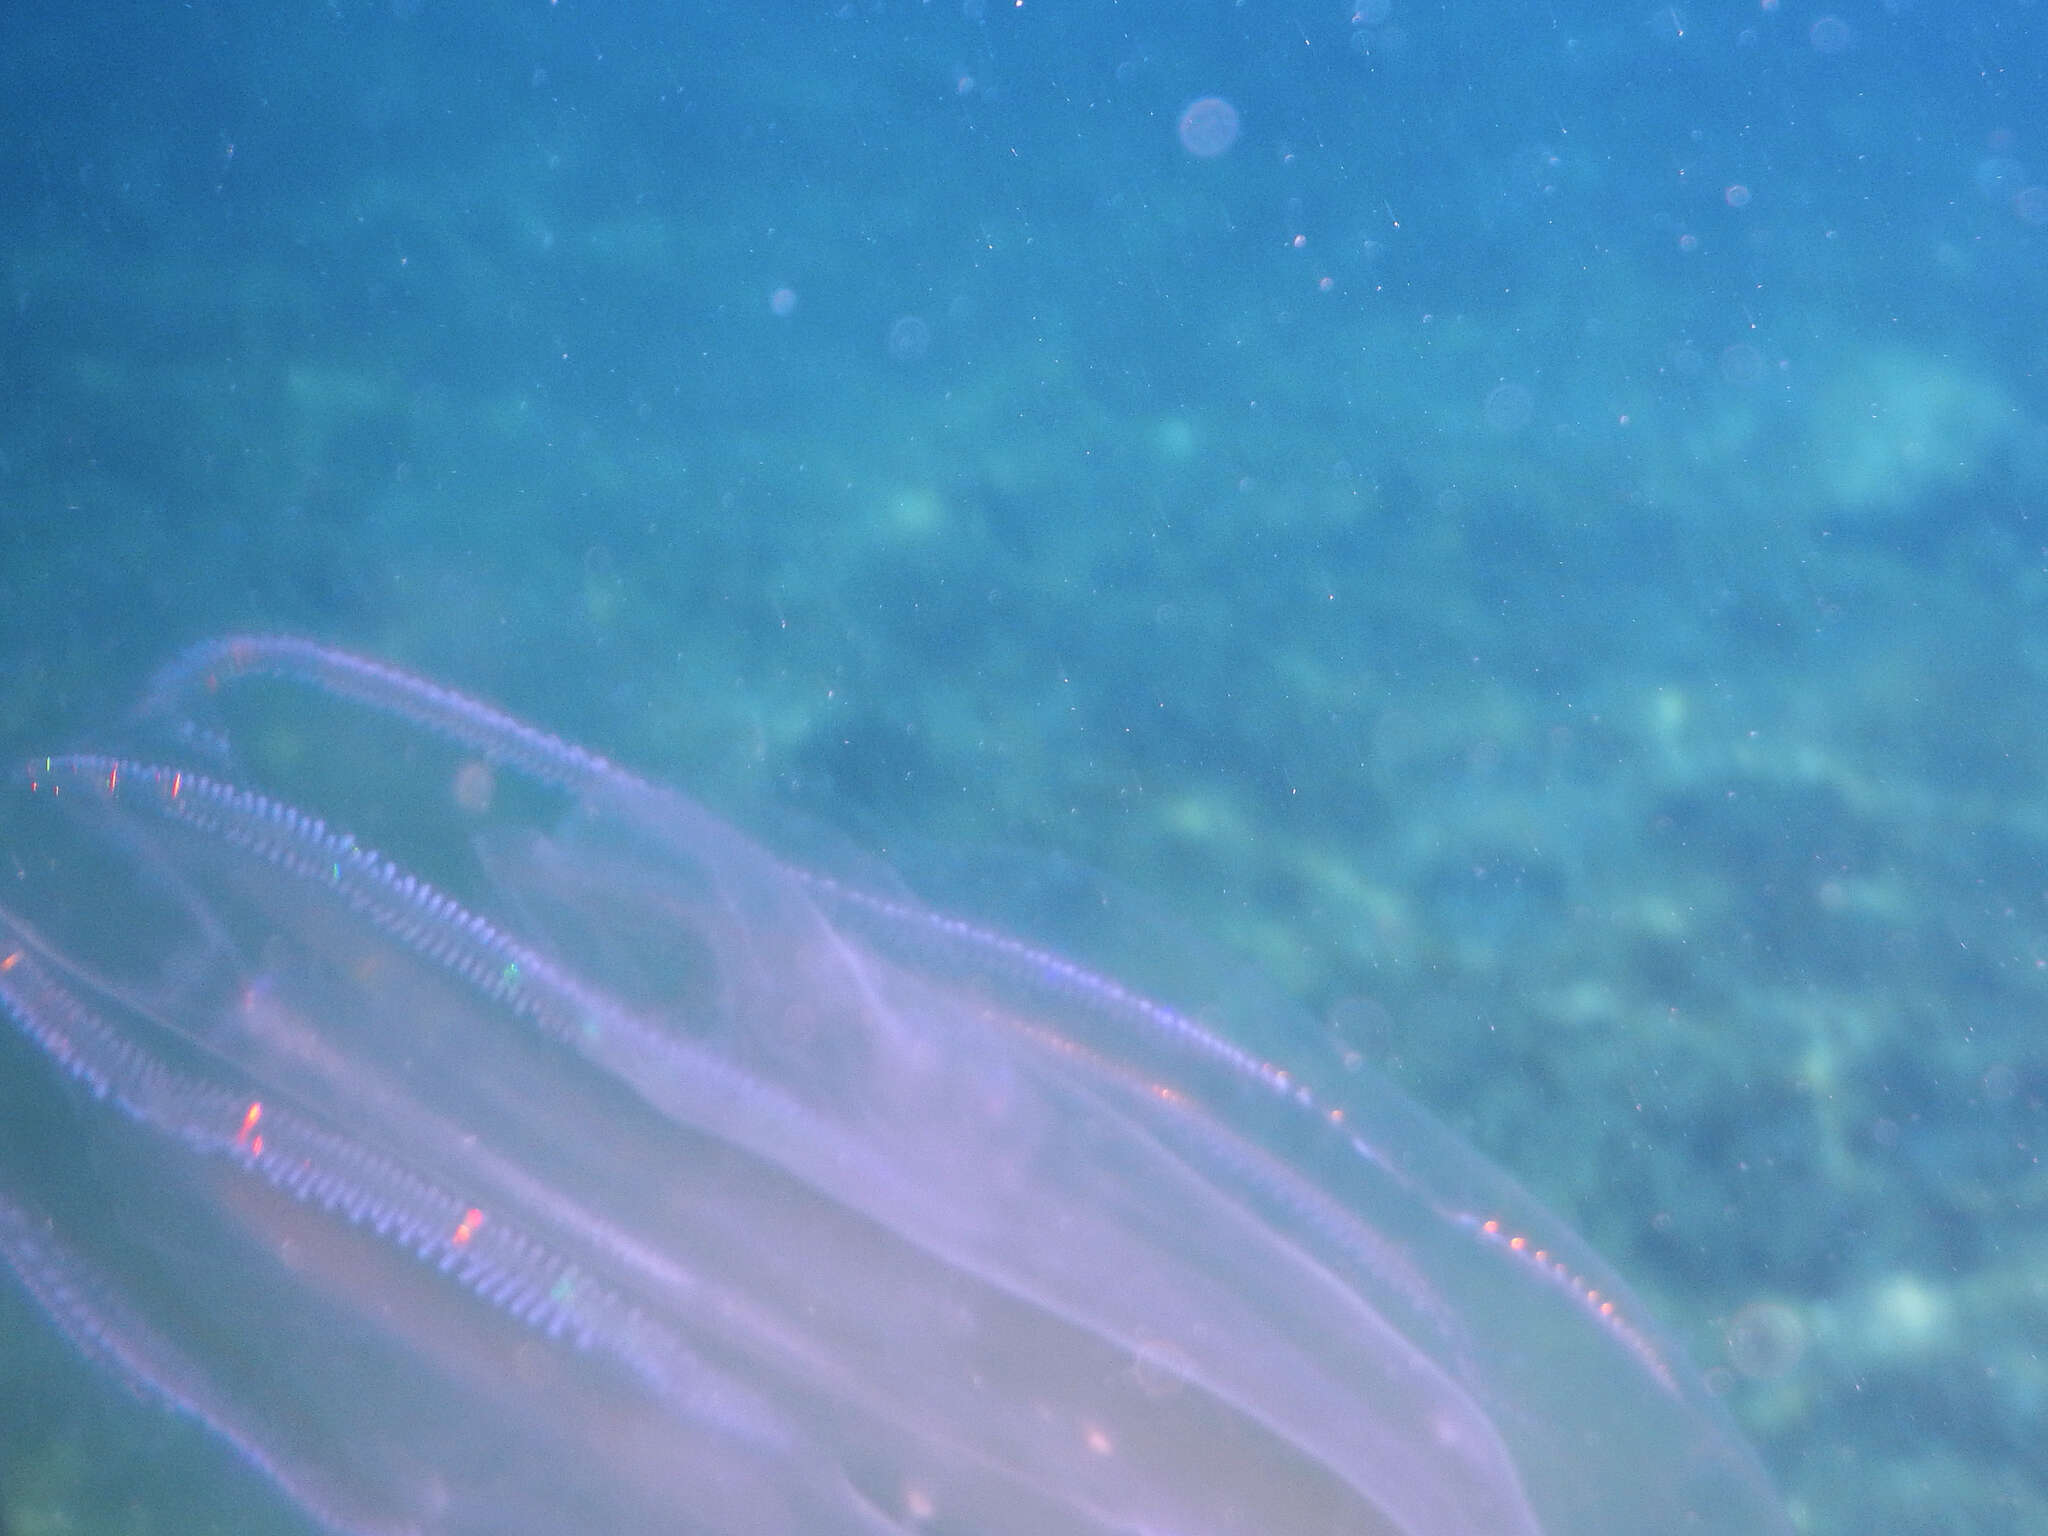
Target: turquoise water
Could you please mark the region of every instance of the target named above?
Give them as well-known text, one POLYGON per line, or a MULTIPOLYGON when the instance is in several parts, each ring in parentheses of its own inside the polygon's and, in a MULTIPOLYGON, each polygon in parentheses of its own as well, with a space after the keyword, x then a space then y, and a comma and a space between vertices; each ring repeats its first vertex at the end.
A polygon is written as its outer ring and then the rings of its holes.
MULTIPOLYGON (((7 303, 0 315, 0 716, 12 752, 65 744, 116 716, 149 668, 198 635, 248 627, 311 632, 449 676, 726 806, 795 805, 886 851, 997 844, 1085 862, 1305 1002, 1328 1034, 1295 1047, 1371 1059, 1575 1222, 1711 1366, 1808 1531, 2024 1531, 2048 1523, 2042 1143, 2048 972, 2042 709, 2048 427, 2039 375, 2048 190, 2040 25, 2030 9, 1915 6, 1539 7, 815 6, 765 15, 405 1, 289 8, 16 5, 0 43, 7 303), (1235 107, 1239 133, 1217 154, 1183 147, 1183 114, 1212 95, 1235 107)), ((247 1529, 262 1501, 176 1483, 189 1446, 9 1325, 0 1485, 12 1531, 247 1529)), ((989 900, 1027 928, 1059 928, 1022 885, 989 900)))

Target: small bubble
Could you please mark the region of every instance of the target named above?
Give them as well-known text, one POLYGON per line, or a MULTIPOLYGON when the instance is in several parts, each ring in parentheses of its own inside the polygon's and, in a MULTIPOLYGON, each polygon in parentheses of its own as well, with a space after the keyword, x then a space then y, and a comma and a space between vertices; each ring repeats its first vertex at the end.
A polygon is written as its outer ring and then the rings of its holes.
POLYGON ((768 302, 771 313, 778 318, 787 318, 794 312, 798 304, 798 296, 794 289, 784 286, 773 290, 769 296, 768 302))
POLYGON ((1489 429, 1505 434, 1517 432, 1529 424, 1534 414, 1533 397, 1528 389, 1518 383, 1506 382, 1495 387, 1487 396, 1484 408, 1484 417, 1489 429))
POLYGON ((1746 343, 1736 343, 1724 349, 1721 355, 1720 366, 1723 379, 1730 384, 1743 385, 1754 383, 1763 376, 1765 369, 1764 359, 1758 348, 1746 343))
POLYGON ((1743 1375, 1756 1380, 1774 1380, 1789 1373, 1803 1356, 1807 1342, 1807 1328, 1795 1309, 1778 1301, 1758 1301, 1743 1307, 1728 1324, 1725 1339, 1729 1362, 1743 1375))
POLYGON ((478 759, 470 759, 461 764, 455 774, 451 788, 453 798, 457 807, 468 814, 481 815, 489 811, 495 797, 495 773, 490 764, 478 759))
POLYGON ((2034 185, 2021 190, 2012 197, 2012 207, 2015 214, 2022 222, 2037 227, 2048 225, 2048 186, 2034 185))
POLYGON ((1836 16, 1827 15, 1819 18, 1812 25, 1809 32, 1810 43, 1816 52, 1826 55, 1840 54, 1851 46, 1853 35, 1848 23, 1836 16))
POLYGON ((1753 197, 1747 185, 1733 184, 1724 189, 1724 200, 1729 208, 1738 209, 1747 207, 1753 197))
POLYGON ((1229 101, 1217 96, 1206 96, 1189 103, 1180 117, 1177 130, 1180 143, 1188 153, 1198 158, 1215 158, 1227 152, 1237 140, 1241 126, 1239 112, 1229 101))
POLYGON ((930 327, 922 317, 913 314, 899 317, 891 326, 887 334, 886 346, 889 357, 898 362, 911 362, 923 359, 929 351, 931 339, 930 327))

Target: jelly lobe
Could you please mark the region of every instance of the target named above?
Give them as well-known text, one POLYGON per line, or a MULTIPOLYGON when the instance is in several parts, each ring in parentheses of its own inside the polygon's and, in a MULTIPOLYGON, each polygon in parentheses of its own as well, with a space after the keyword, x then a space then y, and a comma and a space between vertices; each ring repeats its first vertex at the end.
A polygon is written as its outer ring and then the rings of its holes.
POLYGON ((15 923, 0 995, 45 1070, 87 1088, 80 1127, 112 1192, 69 1197, 7 1151, 6 1181, 56 1215, 49 1242, 7 1241, 17 1273, 68 1333, 154 1341, 108 1363, 210 1425, 319 1522, 345 1529, 698 1529, 1613 1530, 1782 1530, 1755 1465, 1619 1285, 1496 1173, 1376 1082, 1341 1107, 1181 1015, 1066 960, 883 891, 790 870, 689 801, 436 684, 297 640, 217 641, 166 669, 147 709, 211 742, 210 700, 260 675, 341 697, 569 794, 577 806, 561 827, 497 836, 483 862, 509 926, 490 922, 301 811, 191 770, 84 756, 39 764, 29 800, 77 806, 73 840, 108 846, 156 935, 15 923), (170 1199, 203 1243, 165 1244, 151 1222, 170 1199), (52 1274, 105 1301, 68 1312, 47 1300, 52 1274), (269 1318, 318 1315, 325 1351, 269 1318), (359 1514, 327 1515, 314 1487, 347 1489, 359 1514), (463 1434, 402 1411, 429 1399, 463 1434))
MULTIPOLYGON (((1120 1246, 1130 1251, 1120 1273, 1144 1294, 1149 1270, 1171 1281, 1169 1265, 1087 1210, 1046 1210, 1049 1193, 1027 1183, 1006 1193, 982 1179, 963 1186, 979 1197, 961 1206, 951 1199, 957 1182, 939 1168, 986 1117, 983 1132, 1005 1119, 1028 1128, 1048 1169, 1066 1160, 1054 1134, 981 1098, 955 1105, 950 1130, 933 1142, 929 1123, 907 1138, 912 1123, 891 1114, 868 1126, 870 1146, 858 1146, 826 1120, 757 1090, 744 1094, 745 1121, 731 1116, 732 1073, 691 1061, 691 1042, 628 1039, 649 1030, 548 962, 324 825, 265 799, 194 774, 102 759, 70 758, 43 764, 37 790, 98 811, 135 811, 198 834, 197 841, 163 845, 193 861, 180 876, 217 894, 210 913, 231 930, 242 925, 237 904, 264 914, 271 925, 302 926, 308 944, 343 942, 343 949, 288 965, 275 931, 263 941, 269 969, 241 986, 233 1007, 201 1006, 192 1020, 171 1031, 248 1065, 260 1081, 225 1089, 168 1076, 148 1049, 124 1047, 137 1028, 102 1023, 90 1000, 68 993, 57 1007, 45 985, 31 1001, 28 985, 42 982, 44 968, 31 958, 20 966, 17 991, 34 1019, 83 1016, 99 1027, 73 1031, 57 1055, 92 1072, 107 1098, 134 1118, 191 1149, 220 1155, 263 1176, 293 1199, 313 1204, 439 1270, 450 1269, 461 1231, 474 1227, 502 1246, 516 1234, 552 1224, 559 1249, 579 1243, 590 1266, 629 1276, 645 1305, 660 1302, 684 1311, 697 1327, 715 1322, 726 1348, 742 1350, 754 1366, 774 1363, 779 1341, 747 1315, 749 1298, 792 1291, 782 1313, 803 1318, 812 1338, 796 1342, 791 1370, 807 1378, 806 1392, 851 1401, 887 1393, 875 1407, 891 1438, 922 1436, 922 1424, 943 1425, 967 1414, 997 1439, 1009 1475, 1028 1474, 1023 1488, 1004 1490, 1002 1501, 1011 1518, 1030 1506, 1032 1491, 1070 1485, 1097 1467, 1103 1502, 1129 1497, 1122 1487, 1142 1465, 1149 1428, 1155 1457, 1175 1456, 1204 1419, 1219 1418, 1209 1387, 1158 1403, 1162 1361, 1181 1359, 1189 1373, 1198 1361, 1156 1341, 1197 1333, 1210 1317, 1222 1317, 1227 1334, 1257 1336, 1260 1326, 1237 1296, 1193 1275, 1148 1300, 1143 1311, 1148 1334, 1098 1340, 1102 1325, 1091 1322, 1080 1338, 1064 1313, 1075 1304, 1055 1291, 1039 1306, 1020 1306, 974 1286, 968 1276, 899 1253, 847 1216, 849 1209, 874 1208, 917 1230, 923 1242, 952 1244, 962 1267, 991 1268, 1022 1244, 1028 1280, 1076 1293, 1100 1275, 1100 1259, 1120 1246), (791 1213, 762 1170, 724 1164, 713 1186, 694 1193, 688 1226, 654 1248, 613 1235, 673 1226, 673 1215, 651 1205, 608 1223, 591 1217, 602 1201, 631 1190, 611 1175, 628 1155, 635 1166, 660 1167, 631 1142, 590 1169, 578 1168, 571 1154, 620 1129, 634 1105, 564 1103, 558 1063, 549 1058, 529 1081, 486 1026, 482 1038, 464 997, 423 995, 447 980, 488 995, 505 1010, 547 1023, 538 1043, 565 1039, 625 1077, 655 1063, 646 1091, 663 1112, 729 1120, 720 1133, 728 1145, 772 1130, 779 1145, 761 1139, 760 1151, 806 1169, 817 1186, 834 1188, 832 1200, 791 1213), (456 1123, 492 1123, 496 1146, 526 1145, 547 1162, 553 1184, 536 1192, 446 1121, 452 1096, 479 1090, 494 1096, 456 1123), (377 1122, 383 1145, 405 1144, 411 1155, 397 1160, 339 1136, 308 1131, 277 1105, 294 1100, 318 1104, 333 1119, 377 1122), (991 1405, 958 1394, 958 1354, 977 1365, 973 1376, 1034 1385, 1029 1401, 991 1405), (718 1289, 693 1276, 679 1285, 667 1253, 703 1254, 716 1249, 722 1273, 746 1272, 747 1284, 718 1289), (1108 1387, 1139 1354, 1151 1357, 1153 1382, 1140 1393, 1142 1413, 1119 1419, 1117 1399, 1137 1387, 1108 1387), (1091 1225, 1102 1226, 1094 1240, 1038 1254, 1032 1233, 1055 1224, 1086 1240, 1091 1225), (459 1198, 412 1171, 418 1166, 460 1166, 467 1195, 459 1198), (409 979, 386 951, 391 938, 427 962, 409 979), (1061 1400, 1087 1401, 1048 1428, 1035 1422, 1061 1400), (321 919, 329 898, 342 903, 351 921, 339 928, 321 919), (316 1034, 304 1024, 308 1008, 322 1009, 322 1027, 316 1034), (494 1047, 489 1074, 464 1070, 494 1047), (523 1223, 475 1213, 523 1209, 523 1223), (402 1058, 407 1082, 394 1083, 388 1063, 402 1058), (349 988, 345 978, 374 974, 375 986, 349 988), (763 1232, 780 1233, 772 1251, 758 1248, 763 1232), (901 1172, 912 1161, 928 1170, 916 1180, 901 1172), (766 1181, 773 1204, 759 1207, 757 1189, 766 1181), (716 1090, 709 1102, 697 1099, 702 1078, 716 1090), (793 1265, 800 1243, 822 1247, 793 1265), (1077 1467, 1066 1465, 1079 1448, 1093 1458, 1077 1467), (876 1157, 877 1142, 893 1142, 889 1158, 876 1157), (307 890, 324 899, 306 906, 307 890), (291 996, 303 986, 304 1005, 291 996)), ((562 1331, 563 1314, 544 1302, 551 1287, 524 1279, 535 1270, 546 1283, 563 1266, 535 1256, 530 1236, 511 1242, 521 1267, 486 1266, 478 1249, 465 1250, 453 1274, 481 1300, 553 1335, 562 1331)), ((893 1446, 878 1452, 884 1466, 908 1465, 895 1496, 911 1505, 957 1507, 965 1514, 991 1495, 947 1472, 948 1455, 935 1446, 914 1457, 893 1446)), ((332 1275, 359 1271, 325 1227, 287 1220, 289 1210, 269 1222, 286 1225, 288 1239, 266 1226, 270 1243, 297 1254, 327 1255, 302 1264, 301 1289, 318 1291, 332 1275)), ((1186 1505, 1179 1514, 1188 1520, 1232 1490, 1203 1488, 1203 1479, 1232 1464, 1213 1456, 1207 1466, 1151 1479, 1142 1492, 1147 1505, 1186 1505)), ((406 1277, 378 1265, 379 1283, 353 1300, 357 1310, 379 1309, 381 1344, 403 1313, 388 1300, 406 1277)), ((1496 1527, 1511 1512, 1476 1505, 1512 1480, 1497 1464, 1451 1494, 1496 1527)), ((477 1348, 436 1348, 433 1331, 417 1323, 400 1334, 415 1354, 462 1364, 480 1353, 477 1348)), ((1294 1413, 1323 1372, 1319 1362, 1296 1350, 1278 1360, 1298 1378, 1285 1406, 1294 1413)), ((1216 1223, 1196 1221, 1188 1232, 1213 1235, 1225 1253, 1258 1247, 1258 1231, 1233 1232, 1225 1208, 1216 1223)), ((1026 1102, 1038 1116, 1052 1097, 1066 1097, 1067 1052, 1047 1036, 1055 1071, 1026 1102)), ((1289 1499, 1335 1500, 1310 1463, 1293 1469, 1286 1483, 1289 1499)), ((1127 1220, 1159 1221, 1175 1170, 1166 1165, 1150 1194, 1131 1208, 1127 1220)), ((592 1326, 581 1294, 574 1340, 613 1343, 622 1330, 592 1326)), ((791 1458, 785 1476, 796 1481, 820 1468, 846 1475, 828 1457, 791 1458)), ((1223 1356, 1207 1364, 1207 1374, 1228 1383, 1228 1370, 1240 1372, 1239 1391, 1257 1389, 1248 1372, 1223 1356)), ((947 1107, 921 1086, 905 1109, 931 1117, 947 1107)), ((841 1425, 836 1436, 842 1462, 860 1451, 859 1426, 841 1425)), ((1439 1439, 1459 1407, 1447 1400, 1427 1417, 1439 1439)), ((643 1129, 655 1150, 678 1150, 659 1122, 643 1129)), ((1001 1065, 996 1036, 966 1060, 1001 1065)), ((697 1173, 710 1163, 703 1150, 683 1148, 682 1166, 697 1173)), ((395 1508, 414 1509, 419 1497, 401 1486, 386 1495, 395 1508)), ((994 1508, 980 1508, 974 1519, 978 1529, 1006 1528, 994 1508)), ((1247 1264, 1235 1289, 1254 1296, 1262 1278, 1247 1264)), ((210 1272, 178 1287, 217 1292, 221 1284, 210 1272)), ((1499 1457, 1481 1426, 1471 1441, 1482 1456, 1499 1457)), ((884 1063, 870 1062, 865 1072, 871 1088, 885 1079, 884 1063)), ((757 1494, 742 1503, 752 1521, 768 1503, 757 1494)), ((1120 1293, 1104 1303, 1110 1315, 1133 1308, 1120 1293)), ((1092 1177, 1094 1149, 1082 1143, 1081 1171, 1092 1177)), ((1374 1440, 1399 1443, 1407 1428, 1392 1434, 1374 1428, 1374 1440)), ((682 1186, 679 1179, 659 1193, 673 1206, 682 1186)), ((1313 1438, 1322 1432, 1303 1420, 1293 1432, 1313 1438)), ((352 1465, 345 1482, 360 1484, 366 1469, 352 1465)), ((1018 1527, 1044 1529, 1042 1512, 1018 1527)), ((934 1019, 947 1017, 934 1006, 919 1011, 934 1019)), ((1355 1421, 1337 1417, 1334 1427, 1349 1430, 1355 1421)), ((1256 1466, 1233 1481, 1243 1487, 1256 1466)), ((936 1064, 917 1075, 929 1081, 936 1064)), ((350 1401, 364 1391, 352 1383, 350 1401)))

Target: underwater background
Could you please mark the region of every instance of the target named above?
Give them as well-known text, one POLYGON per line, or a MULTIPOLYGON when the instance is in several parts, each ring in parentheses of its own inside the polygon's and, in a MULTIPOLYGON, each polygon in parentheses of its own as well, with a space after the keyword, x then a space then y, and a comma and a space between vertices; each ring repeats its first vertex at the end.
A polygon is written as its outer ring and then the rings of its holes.
MULTIPOLYGON (((1998 3, 1128 3, 998 0, 746 6, 398 0, 10 3, 0 24, 0 743, 19 757, 93 737, 182 643, 228 629, 302 631, 443 676, 729 809, 794 807, 881 851, 1007 847, 1085 864, 1310 1006, 1325 1034, 1273 1047, 1374 1062, 1584 1232, 1694 1350, 1811 1533, 2048 1530, 2048 311, 2048 43, 2039 6, 1998 3)), ((0 1296, 0 1523, 10 1533, 272 1530, 271 1500, 69 1357, 12 1291, 0 1296)), ((1028 877, 989 899, 1025 930, 1057 930, 1028 877)))

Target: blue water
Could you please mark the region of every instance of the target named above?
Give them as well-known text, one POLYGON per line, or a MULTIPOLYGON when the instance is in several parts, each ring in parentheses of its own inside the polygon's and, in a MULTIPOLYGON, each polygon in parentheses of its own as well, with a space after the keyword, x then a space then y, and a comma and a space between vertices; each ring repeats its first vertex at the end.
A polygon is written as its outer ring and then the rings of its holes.
MULTIPOLYGON (((2048 1524, 2048 1365, 2040 1345, 2048 924, 2043 709, 2048 408, 2040 378, 2048 193, 2040 16, 2026 5, 1433 6, 907 5, 718 10, 386 0, 310 7, 13 4, 0 43, 7 293, 0 338, 0 729, 17 755, 90 736, 181 642, 231 628, 310 632, 448 676, 727 807, 819 818, 888 855, 970 872, 987 846, 1095 868, 1233 968, 1268 976, 1323 1021, 1308 1049, 1376 1064, 1583 1230, 1709 1368, 1808 1531, 2027 1531, 2048 1524), (1183 115, 1210 96, 1236 109, 1236 139, 1204 156, 1182 144, 1183 115)), ((13 1529, 246 1529, 262 1499, 208 1479, 189 1442, 70 1362, 10 1296, 0 1403, 0 1507, 13 1529)), ((1052 881, 976 893, 1006 924, 1086 940, 1052 881)), ((1132 938, 1117 971, 1173 970, 1132 938)))

